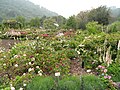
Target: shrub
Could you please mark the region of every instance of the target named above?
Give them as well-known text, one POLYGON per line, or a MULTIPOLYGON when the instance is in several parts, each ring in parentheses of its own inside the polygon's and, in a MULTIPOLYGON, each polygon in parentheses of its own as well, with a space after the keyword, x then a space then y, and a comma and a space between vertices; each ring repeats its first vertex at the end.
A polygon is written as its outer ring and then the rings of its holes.
POLYGON ((80 81, 79 77, 71 76, 69 77, 64 78, 58 82, 58 90, 80 90, 80 81))
POLYGON ((120 31, 120 21, 117 21, 113 23, 108 26, 108 31, 106 32, 111 33, 120 31))
POLYGON ((101 26, 102 25, 98 24, 98 22, 89 22, 86 26, 86 28, 89 32, 91 34, 95 34, 101 32, 101 26))
POLYGON ((54 82, 53 78, 49 77, 37 77, 33 78, 31 82, 27 85, 27 90, 52 90, 54 86, 54 82))
POLYGON ((86 76, 82 76, 81 79, 81 88, 84 90, 105 90, 106 89, 106 85, 102 82, 100 78, 94 75, 84 75, 86 76))
POLYGON ((120 82, 120 64, 118 63, 115 63, 111 64, 108 68, 108 75, 109 73, 112 77, 112 80, 115 82, 120 82))

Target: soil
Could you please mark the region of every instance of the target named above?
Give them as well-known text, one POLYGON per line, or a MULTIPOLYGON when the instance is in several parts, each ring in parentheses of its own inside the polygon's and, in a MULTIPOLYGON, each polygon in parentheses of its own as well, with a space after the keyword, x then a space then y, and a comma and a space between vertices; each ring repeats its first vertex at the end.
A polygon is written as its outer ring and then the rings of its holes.
POLYGON ((88 74, 86 73, 84 68, 82 68, 82 62, 78 59, 72 59, 71 62, 70 69, 70 73, 73 75, 81 75, 88 74))
POLYGON ((0 40, 0 49, 3 48, 5 48, 5 50, 9 50, 14 44, 19 42, 21 41, 15 40, 0 40))

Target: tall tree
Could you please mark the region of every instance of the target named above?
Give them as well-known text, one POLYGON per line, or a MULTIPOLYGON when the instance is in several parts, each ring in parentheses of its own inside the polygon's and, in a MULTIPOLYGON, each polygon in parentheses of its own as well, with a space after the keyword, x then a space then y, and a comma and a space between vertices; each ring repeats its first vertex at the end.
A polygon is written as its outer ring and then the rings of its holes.
POLYGON ((37 17, 30 20, 30 26, 32 27, 39 28, 40 26, 40 18, 37 17))
POLYGON ((78 14, 76 17, 77 23, 77 28, 82 29, 86 29, 86 24, 88 21, 88 15, 89 11, 82 11, 79 13, 78 14))
POLYGON ((77 24, 75 16, 73 16, 69 17, 69 19, 67 21, 66 25, 67 29, 76 29, 76 24, 77 24))
POLYGON ((90 21, 96 21, 100 24, 106 25, 109 24, 110 14, 110 9, 109 9, 105 6, 101 6, 95 9, 93 9, 89 12, 88 19, 90 21))
POLYGON ((53 24, 57 22, 55 20, 51 18, 46 18, 48 19, 45 19, 43 23, 43 27, 46 29, 55 29, 57 27, 53 24))
POLYGON ((25 19, 23 16, 17 16, 16 19, 16 21, 20 23, 21 24, 21 28, 25 28, 26 25, 24 24, 26 24, 25 19))

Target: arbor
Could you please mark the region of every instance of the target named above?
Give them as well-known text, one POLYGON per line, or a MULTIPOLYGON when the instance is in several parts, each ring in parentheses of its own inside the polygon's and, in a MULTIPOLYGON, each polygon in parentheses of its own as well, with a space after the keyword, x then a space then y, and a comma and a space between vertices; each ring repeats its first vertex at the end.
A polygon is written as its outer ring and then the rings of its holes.
POLYGON ((75 16, 73 16, 69 17, 69 19, 67 21, 66 25, 67 29, 76 29, 76 24, 77 24, 75 16))
POLYGON ((46 19, 45 19, 43 23, 43 27, 46 29, 55 29, 57 27, 53 24, 56 23, 54 19, 50 18, 46 19))
POLYGON ((101 27, 100 23, 99 25, 98 22, 89 22, 86 26, 86 28, 89 32, 91 34, 95 34, 101 32, 102 25, 101 27))
POLYGON ((100 24, 106 25, 109 24, 110 14, 110 9, 109 9, 105 6, 101 6, 95 9, 93 9, 89 12, 88 16, 88 20, 91 21, 96 21, 100 24))
POLYGON ((19 28, 25 28, 26 24, 25 19, 23 16, 17 16, 16 19, 17 22, 21 23, 21 27, 19 28))
POLYGON ((77 23, 77 28, 82 29, 86 29, 86 25, 88 21, 88 15, 89 11, 82 11, 79 13, 78 14, 76 17, 77 23))
POLYGON ((54 19, 59 26, 59 28, 63 28, 65 26, 66 22, 66 18, 65 18, 62 16, 55 16, 51 18, 54 19))
POLYGON ((32 18, 30 21, 30 26, 32 27, 39 28, 40 26, 40 18, 36 17, 37 18, 32 18))

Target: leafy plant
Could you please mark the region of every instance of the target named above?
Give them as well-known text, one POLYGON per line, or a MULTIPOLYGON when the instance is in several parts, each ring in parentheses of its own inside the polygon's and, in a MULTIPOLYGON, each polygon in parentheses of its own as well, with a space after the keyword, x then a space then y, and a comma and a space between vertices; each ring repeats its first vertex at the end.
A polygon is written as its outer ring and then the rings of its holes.
POLYGON ((33 78, 31 82, 27 85, 27 90, 52 90, 54 87, 54 82, 53 78, 49 77, 37 77, 33 78))
POLYGON ((105 90, 106 88, 106 84, 105 86, 104 82, 102 82, 100 78, 94 75, 86 75, 81 77, 81 81, 82 89, 85 90, 105 90))
POLYGON ((81 85, 80 87, 80 81, 79 77, 71 76, 67 77, 66 77, 59 81, 58 84, 58 90, 80 90, 81 85))

